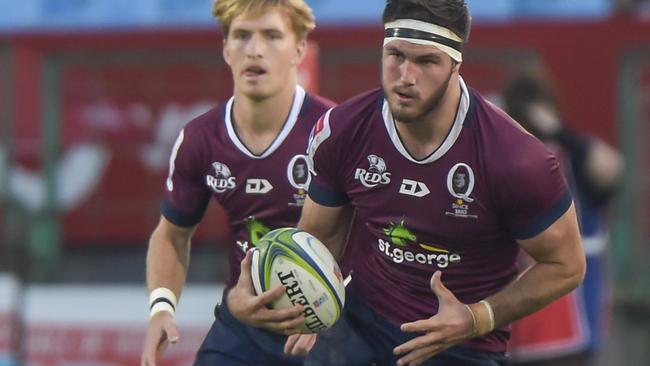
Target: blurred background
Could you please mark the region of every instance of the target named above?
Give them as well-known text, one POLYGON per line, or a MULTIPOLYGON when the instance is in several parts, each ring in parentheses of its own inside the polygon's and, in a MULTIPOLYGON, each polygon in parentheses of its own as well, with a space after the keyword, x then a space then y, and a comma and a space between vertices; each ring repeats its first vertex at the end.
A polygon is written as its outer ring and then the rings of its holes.
MULTIPOLYGON (((169 153, 176 135, 186 122, 227 98, 232 90, 230 71, 220 56, 221 36, 210 12, 212 0, 0 0, 0 366, 138 365, 148 315, 144 260, 148 238, 157 221, 169 153)), ((468 84, 503 106, 503 90, 512 79, 525 72, 543 76, 554 88, 563 124, 619 150, 625 166, 605 215, 608 243, 602 248, 612 312, 606 320, 608 335, 592 360, 592 365, 650 365, 650 160, 650 17, 650 0, 468 0, 474 23, 461 72, 468 84)), ((339 102, 364 90, 378 87, 382 33, 380 20, 383 0, 307 0, 317 17, 317 28, 311 37, 309 56, 301 68, 301 82, 306 88, 339 102)), ((178 315, 182 342, 168 351, 164 365, 190 365, 197 348, 212 321, 212 308, 220 297, 226 265, 225 215, 212 207, 195 237, 188 280, 178 315)))

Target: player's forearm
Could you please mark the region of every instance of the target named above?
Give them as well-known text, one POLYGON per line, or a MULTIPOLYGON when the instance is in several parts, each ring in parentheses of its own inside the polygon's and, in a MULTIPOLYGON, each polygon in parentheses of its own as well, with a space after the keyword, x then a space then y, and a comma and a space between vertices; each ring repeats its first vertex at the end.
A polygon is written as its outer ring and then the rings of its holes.
POLYGON ((340 259, 343 253, 349 231, 350 225, 353 215, 353 210, 350 206, 336 207, 328 207, 317 204, 308 198, 305 202, 300 220, 297 226, 298 229, 303 230, 311 234, 317 238, 328 248, 335 258, 340 259))
POLYGON ((189 254, 190 246, 189 239, 178 238, 174 240, 167 237, 157 229, 152 235, 149 245, 149 249, 147 255, 147 285, 149 292, 156 288, 162 287, 167 288, 173 291, 177 297, 180 297, 181 290, 185 282, 187 269, 189 265, 189 254))
MULTIPOLYGON (((495 321, 495 328, 512 322, 528 315, 540 309, 579 286, 584 276, 584 269, 577 263, 536 263, 530 267, 517 279, 501 291, 486 299, 492 307, 495 321)), ((474 309, 482 304, 469 305, 474 309)), ((479 312, 485 309, 478 309, 479 312)))

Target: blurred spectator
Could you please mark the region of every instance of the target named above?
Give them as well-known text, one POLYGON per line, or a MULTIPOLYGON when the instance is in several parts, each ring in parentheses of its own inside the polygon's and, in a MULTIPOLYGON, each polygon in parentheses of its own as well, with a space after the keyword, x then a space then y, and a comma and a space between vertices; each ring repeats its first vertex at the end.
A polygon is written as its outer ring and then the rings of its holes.
POLYGON ((513 325, 513 339, 511 352, 515 361, 531 365, 589 365, 592 357, 605 336, 610 307, 606 257, 608 237, 606 221, 606 209, 621 177, 623 166, 622 158, 619 152, 598 138, 573 131, 563 123, 556 94, 548 81, 542 74, 526 73, 513 79, 504 92, 506 111, 527 130, 542 140, 562 161, 577 205, 581 231, 587 259, 587 274, 582 286, 539 312, 521 320, 513 325))
POLYGON ((622 14, 626 14, 630 15, 644 19, 650 19, 650 0, 614 0, 616 7, 618 12, 622 14))

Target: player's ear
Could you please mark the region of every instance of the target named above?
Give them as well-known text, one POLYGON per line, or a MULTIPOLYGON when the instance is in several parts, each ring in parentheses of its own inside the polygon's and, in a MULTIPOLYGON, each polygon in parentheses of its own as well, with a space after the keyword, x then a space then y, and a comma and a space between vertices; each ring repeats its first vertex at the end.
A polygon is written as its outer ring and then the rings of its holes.
POLYGON ((297 45, 296 56, 292 62, 292 64, 297 65, 301 64, 306 54, 307 50, 307 39, 303 39, 298 41, 297 45))
POLYGON ((222 55, 224 59, 225 62, 229 65, 230 65, 230 57, 228 49, 226 46, 227 46, 227 42, 224 38, 222 50, 222 55))
POLYGON ((453 65, 452 67, 453 71, 454 72, 458 74, 460 71, 460 69, 462 62, 452 61, 453 65))

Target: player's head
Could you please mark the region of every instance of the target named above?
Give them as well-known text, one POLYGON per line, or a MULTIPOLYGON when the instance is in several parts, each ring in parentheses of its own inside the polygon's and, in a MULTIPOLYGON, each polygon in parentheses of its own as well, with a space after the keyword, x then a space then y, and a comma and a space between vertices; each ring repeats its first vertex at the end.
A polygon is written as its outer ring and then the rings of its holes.
POLYGON ((532 134, 543 140, 548 137, 548 132, 554 130, 551 126, 555 126, 560 124, 558 106, 555 92, 552 85, 544 74, 532 73, 524 73, 513 78, 506 87, 503 94, 506 112, 532 134))
POLYGON ((314 18, 311 10, 304 0, 216 0, 213 7, 213 14, 219 21, 224 37, 224 58, 231 68, 235 89, 252 98, 263 99, 273 95, 288 87, 293 89, 297 76, 297 68, 304 56, 306 45, 306 38, 315 26, 314 18))
POLYGON ((452 76, 457 75, 462 59, 462 46, 468 40, 471 22, 468 8, 464 0, 388 0, 384 9, 383 20, 385 30, 382 63, 382 85, 391 110, 395 118, 403 122, 415 121, 438 107, 446 95, 452 76))

